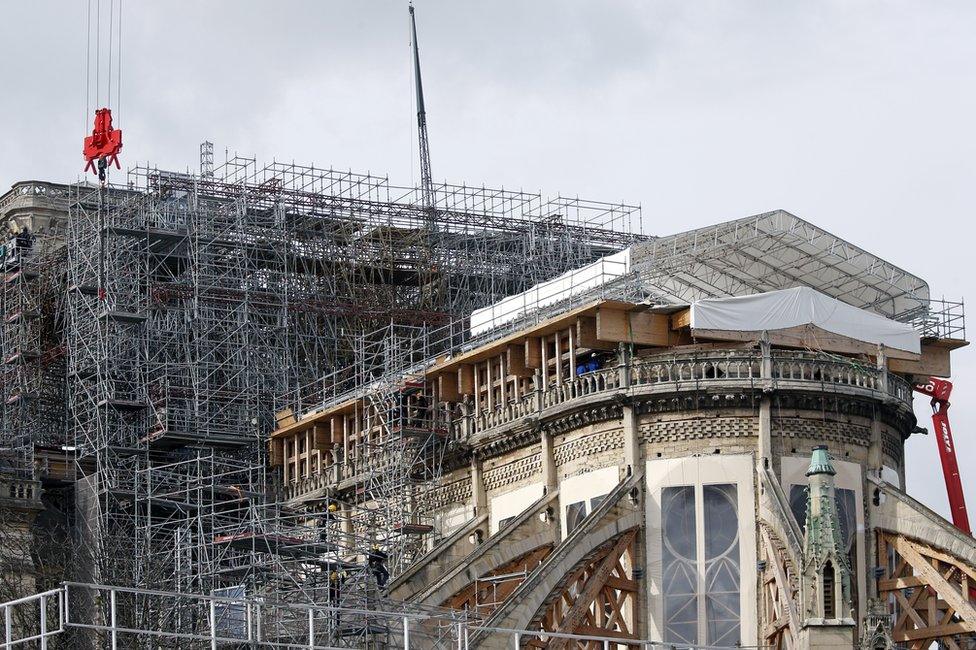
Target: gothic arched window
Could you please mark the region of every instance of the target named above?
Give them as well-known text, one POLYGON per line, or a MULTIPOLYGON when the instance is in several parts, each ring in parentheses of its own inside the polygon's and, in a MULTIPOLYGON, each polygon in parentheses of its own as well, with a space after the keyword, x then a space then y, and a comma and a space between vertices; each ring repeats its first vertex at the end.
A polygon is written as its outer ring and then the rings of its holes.
POLYGON ((735 484, 720 485, 684 486, 665 488, 662 493, 663 583, 665 642, 732 646, 740 641, 740 554, 737 491, 735 484))
POLYGON ((823 608, 823 618, 830 619, 836 618, 835 611, 835 572, 832 564, 829 560, 824 566, 822 572, 823 608))

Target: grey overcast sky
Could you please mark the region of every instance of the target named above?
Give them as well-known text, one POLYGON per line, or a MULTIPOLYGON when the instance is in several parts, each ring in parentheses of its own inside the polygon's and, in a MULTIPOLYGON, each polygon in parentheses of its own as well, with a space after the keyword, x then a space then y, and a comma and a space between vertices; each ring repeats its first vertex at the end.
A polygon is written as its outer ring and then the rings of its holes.
MULTIPOLYGON (((772 2, 535 0, 531 2, 418 0, 417 6, 434 175, 445 179, 641 203, 646 233, 666 234, 782 207, 928 280, 935 296, 974 297, 972 224, 976 163, 976 4, 965 0, 772 2)), ((175 169, 197 166, 200 141, 248 155, 388 174, 393 182, 410 184, 417 173, 406 1, 184 1, 124 3, 120 126, 126 132, 122 163, 148 162, 175 169)), ((20 179, 75 180, 81 172, 81 140, 90 126, 85 100, 87 0, 4 1, 0 67, 4 88, 0 110, 0 188, 20 179)), ((976 509, 976 355, 967 349, 955 354, 953 422, 970 506, 976 509)), ((942 514, 948 510, 935 442, 931 436, 913 436, 907 443, 908 489, 942 514)), ((928 404, 916 400, 919 423, 930 427, 928 404)))

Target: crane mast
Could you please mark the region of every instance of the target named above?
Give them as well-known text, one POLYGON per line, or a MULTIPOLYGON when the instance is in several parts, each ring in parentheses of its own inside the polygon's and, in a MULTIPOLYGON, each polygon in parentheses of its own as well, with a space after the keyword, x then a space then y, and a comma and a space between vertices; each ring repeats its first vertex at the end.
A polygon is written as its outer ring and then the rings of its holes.
POLYGON ((416 93, 418 132, 420 159, 421 183, 421 198, 423 206, 429 210, 433 208, 435 203, 431 168, 425 106, 423 93, 419 53, 414 8, 411 3, 409 10, 411 26, 416 93))

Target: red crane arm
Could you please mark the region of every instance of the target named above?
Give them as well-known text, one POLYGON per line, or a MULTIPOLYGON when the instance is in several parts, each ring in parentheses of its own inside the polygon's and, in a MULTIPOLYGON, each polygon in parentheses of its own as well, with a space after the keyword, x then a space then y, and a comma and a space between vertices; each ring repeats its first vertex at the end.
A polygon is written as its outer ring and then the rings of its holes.
POLYGON ((933 427, 942 465, 953 524, 967 535, 972 535, 965 500, 948 414, 950 404, 949 399, 953 387, 951 382, 931 376, 925 384, 917 384, 913 387, 916 391, 931 397, 933 427))

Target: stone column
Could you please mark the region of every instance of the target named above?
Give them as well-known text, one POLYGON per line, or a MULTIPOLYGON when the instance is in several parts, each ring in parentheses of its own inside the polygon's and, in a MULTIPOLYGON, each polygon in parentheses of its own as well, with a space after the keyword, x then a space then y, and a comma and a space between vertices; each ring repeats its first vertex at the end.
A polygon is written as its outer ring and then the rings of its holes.
POLYGON ((637 471, 642 461, 637 409, 631 404, 624 404, 622 407, 622 417, 624 448, 624 466, 626 471, 626 475, 631 475, 637 471))
POLYGON ((541 448, 540 452, 543 483, 548 494, 556 488, 558 484, 554 454, 553 441, 553 435, 543 429, 540 436, 541 448))
POLYGON ((760 381, 762 388, 762 395, 760 400, 759 417, 759 442, 758 446, 759 462, 762 467, 771 469, 772 448, 771 435, 771 395, 773 387, 771 348, 767 334, 764 330, 760 346, 761 353, 760 374, 760 381))
MULTIPOLYGON (((871 439, 868 451, 868 470, 880 478, 883 461, 882 449, 882 426, 876 406, 872 420, 871 439)), ((879 375, 878 390, 887 395, 888 378, 886 353, 883 345, 878 345, 877 364, 879 375)))
POLYGON ((486 490, 484 482, 482 460, 473 456, 471 463, 472 502, 473 502, 475 516, 479 516, 487 513, 487 499, 486 490))
POLYGON ((629 345, 625 343, 619 343, 617 353, 618 362, 617 366, 618 374, 618 385, 622 388, 629 388, 630 384, 630 369, 631 351, 629 345))

